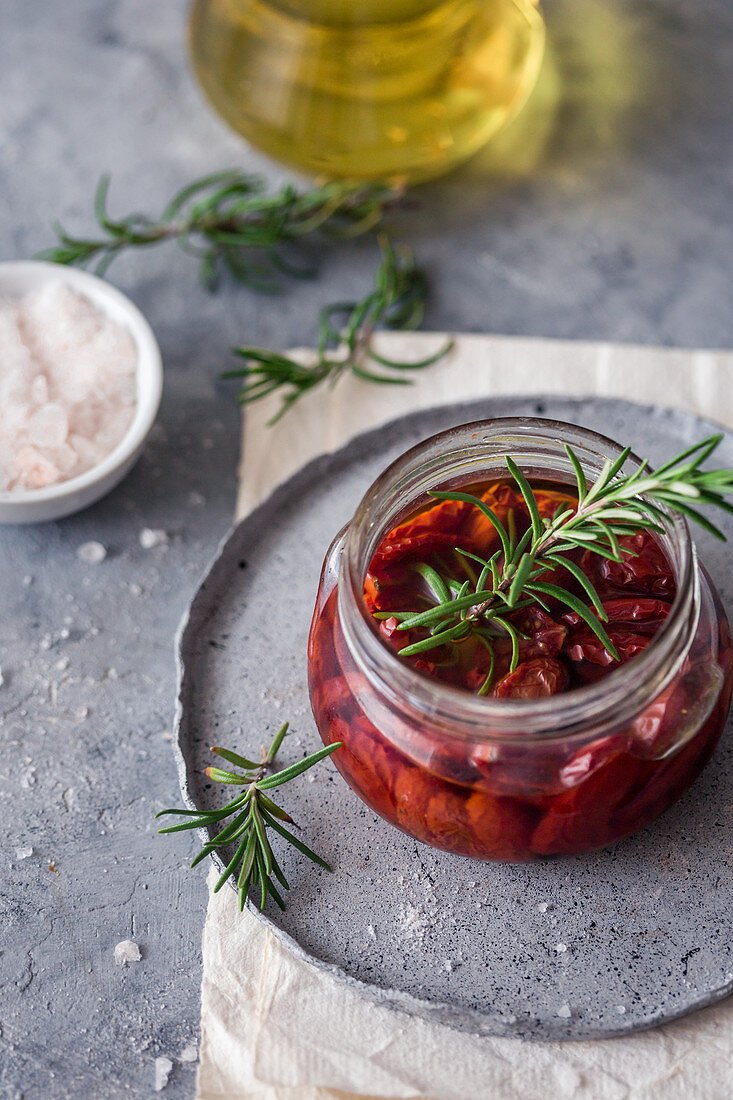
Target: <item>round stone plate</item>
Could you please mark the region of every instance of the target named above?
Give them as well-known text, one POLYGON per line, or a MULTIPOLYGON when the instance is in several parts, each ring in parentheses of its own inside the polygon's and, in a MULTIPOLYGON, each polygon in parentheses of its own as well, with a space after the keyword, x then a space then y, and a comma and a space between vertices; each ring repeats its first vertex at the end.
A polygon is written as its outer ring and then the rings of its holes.
MULTIPOLYGON (((291 888, 284 914, 270 901, 262 919, 293 953, 384 1004, 473 1032, 547 1040, 613 1036, 654 1025, 715 1001, 733 990, 733 876, 730 825, 733 802, 730 728, 711 763, 686 797, 649 829, 609 849, 591 855, 515 865, 485 863, 436 851, 401 834, 364 806, 327 760, 277 792, 302 829, 302 838, 334 866, 333 875, 319 869, 283 842, 276 847, 291 888)), ((333 536, 352 515, 362 494, 377 474, 402 451, 435 432, 463 422, 491 416, 544 415, 597 429, 659 462, 714 431, 714 426, 678 411, 644 408, 620 401, 524 398, 488 400, 413 415, 357 438, 336 454, 311 462, 232 532, 196 595, 180 636, 180 683, 177 740, 182 789, 189 807, 218 807, 231 792, 211 783, 202 772, 212 759, 207 746, 217 743, 252 756, 286 718, 292 727, 278 758, 285 766, 321 745, 306 696, 306 642, 322 559, 333 536)), ((730 612, 733 608, 728 548, 700 531, 697 546, 730 612)), ((716 456, 722 465, 733 466, 733 438, 727 435, 716 456)), ((723 528, 733 535, 733 517, 723 517, 723 528)))

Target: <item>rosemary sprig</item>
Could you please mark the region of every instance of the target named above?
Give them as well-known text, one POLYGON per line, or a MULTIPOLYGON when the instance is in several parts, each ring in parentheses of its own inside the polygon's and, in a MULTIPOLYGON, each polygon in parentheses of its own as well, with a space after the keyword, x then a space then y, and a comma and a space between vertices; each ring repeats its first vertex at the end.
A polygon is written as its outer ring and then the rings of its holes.
POLYGON ((442 576, 424 562, 415 566, 423 578, 430 607, 422 612, 379 612, 378 618, 397 617, 400 630, 426 629, 428 636, 399 650, 401 657, 416 656, 442 645, 458 643, 473 635, 491 651, 492 667, 478 694, 488 693, 493 669, 493 647, 497 637, 508 633, 512 646, 511 672, 519 661, 519 633, 507 615, 535 603, 549 612, 547 600, 557 600, 578 614, 616 661, 620 658, 602 623, 608 619, 592 581, 567 554, 580 548, 617 562, 632 552, 618 540, 642 531, 664 532, 660 524, 670 510, 693 520, 720 540, 726 537, 697 507, 714 506, 733 514, 733 506, 724 497, 733 493, 733 469, 702 470, 700 465, 712 455, 723 437, 718 434, 696 444, 653 471, 645 461, 632 475, 620 475, 632 449, 626 447, 615 461, 606 461, 597 480, 589 488, 579 458, 569 446, 565 448, 575 475, 578 506, 559 506, 551 518, 541 517, 536 498, 524 474, 509 456, 504 460, 525 501, 531 524, 519 539, 480 498, 461 492, 432 492, 434 499, 468 502, 478 508, 495 528, 501 547, 487 560, 459 547, 455 548, 464 561, 480 565, 478 576, 471 568, 472 579, 462 582, 442 576), (543 574, 557 566, 566 569, 584 591, 588 604, 560 585, 544 580, 543 574))
POLYGON ((191 820, 160 829, 159 833, 172 833, 194 828, 212 828, 227 818, 233 819, 206 842, 192 862, 192 868, 219 848, 235 846, 234 853, 213 890, 218 891, 230 876, 236 880, 241 911, 250 887, 259 887, 259 907, 263 910, 269 894, 282 910, 285 904, 273 878, 286 890, 290 888, 273 852, 267 830, 272 830, 318 865, 331 872, 331 866, 284 826, 284 822, 296 827, 292 817, 269 797, 272 789, 294 779, 340 747, 341 741, 324 747, 285 769, 269 774, 289 725, 287 721, 278 731, 266 752, 263 746, 261 763, 256 762, 221 747, 212 747, 212 752, 236 767, 244 769, 244 774, 213 767, 206 768, 206 774, 215 781, 245 787, 244 791, 222 809, 211 811, 168 809, 161 811, 156 817, 173 814, 187 817, 191 820))
MULTIPOLYGON (((288 249, 316 233, 337 238, 350 238, 376 228, 394 206, 404 201, 404 192, 384 185, 332 182, 303 191, 288 183, 270 194, 263 179, 233 169, 204 177, 177 191, 158 219, 137 213, 113 220, 107 209, 110 176, 102 176, 95 195, 95 216, 104 236, 96 238, 74 237, 57 224, 58 245, 39 253, 37 258, 61 264, 92 267, 97 275, 104 275, 112 261, 126 249, 148 247, 172 240, 199 259, 201 280, 208 289, 215 289, 223 269, 255 291, 272 292, 279 290, 278 274, 312 276, 314 270, 294 265, 288 249)), ((245 405, 279 389, 285 392, 280 410, 270 423, 278 419, 305 393, 327 379, 334 384, 346 370, 371 383, 406 384, 409 380, 392 373, 425 367, 446 355, 452 341, 432 356, 417 362, 397 362, 377 354, 370 341, 377 326, 405 330, 418 328, 423 318, 427 286, 425 274, 417 267, 409 248, 393 246, 383 234, 380 238, 381 258, 372 290, 359 302, 339 303, 325 307, 319 315, 319 336, 316 362, 309 368, 277 352, 255 347, 238 347, 234 353, 246 360, 246 366, 224 373, 224 378, 246 378, 238 399, 245 405), (388 369, 386 374, 368 369, 369 361, 388 369)))
POLYGON ((418 361, 407 362, 389 359, 377 353, 371 343, 375 329, 381 325, 394 330, 412 330, 419 326, 423 318, 427 285, 425 275, 416 265, 411 251, 405 247, 395 247, 384 235, 380 235, 381 260, 376 273, 373 289, 359 302, 344 302, 324 307, 319 316, 319 336, 316 361, 308 367, 290 357, 272 351, 254 347, 237 347, 234 353, 246 360, 245 366, 223 373, 224 378, 243 378, 245 382, 239 394, 240 404, 252 403, 278 390, 283 395, 280 409, 269 423, 276 422, 306 393, 326 381, 333 385, 348 370, 366 382, 410 385, 411 380, 400 375, 374 371, 365 366, 369 361, 396 372, 421 369, 443 358, 454 344, 450 339, 434 354, 418 361))
POLYGON ((199 259, 201 280, 210 290, 215 287, 222 269, 226 269, 235 279, 259 291, 277 291, 276 274, 313 275, 313 271, 295 267, 288 258, 287 247, 317 232, 336 237, 352 237, 375 228, 393 206, 402 201, 403 192, 381 185, 354 185, 342 182, 332 182, 302 191, 289 182, 271 194, 264 179, 235 169, 207 175, 178 190, 157 219, 137 212, 115 220, 106 211, 110 178, 105 174, 99 181, 94 202, 94 212, 103 236, 95 238, 75 237, 56 224, 57 246, 40 253, 37 258, 65 265, 92 266, 97 275, 104 275, 112 261, 127 248, 148 247, 172 240, 199 259))

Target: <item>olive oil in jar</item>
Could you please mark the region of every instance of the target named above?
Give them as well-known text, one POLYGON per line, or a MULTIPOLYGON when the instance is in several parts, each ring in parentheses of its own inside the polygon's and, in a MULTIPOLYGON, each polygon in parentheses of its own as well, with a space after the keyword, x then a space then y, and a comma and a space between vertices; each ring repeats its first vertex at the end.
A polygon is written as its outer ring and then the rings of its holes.
POLYGON ((531 0, 216 0, 195 0, 191 16, 191 50, 196 73, 212 104, 233 127, 264 152, 314 174, 359 179, 377 178, 413 181, 443 174, 479 149, 512 117, 527 97, 537 77, 544 46, 544 23, 531 0))

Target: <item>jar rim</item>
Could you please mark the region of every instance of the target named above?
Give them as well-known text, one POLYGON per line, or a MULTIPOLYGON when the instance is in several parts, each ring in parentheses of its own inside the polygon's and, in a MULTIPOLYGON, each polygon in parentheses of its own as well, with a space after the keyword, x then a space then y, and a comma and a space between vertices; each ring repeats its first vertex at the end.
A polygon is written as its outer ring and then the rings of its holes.
MULTIPOLYGON (((419 442, 390 464, 365 492, 352 521, 345 530, 339 580, 339 615, 346 640, 358 665, 373 685, 395 706, 454 735, 493 742, 504 734, 514 742, 564 737, 613 719, 625 721, 665 688, 684 659, 696 626, 699 607, 696 553, 685 518, 665 507, 663 542, 675 570, 676 592, 668 617, 643 651, 596 683, 540 699, 497 700, 427 678, 385 646, 371 626, 363 598, 364 578, 374 550, 386 531, 390 530, 430 487, 444 484, 463 469, 488 472, 490 459, 503 464, 503 454, 511 454, 520 466, 529 459, 553 458, 546 471, 553 477, 572 470, 563 447, 569 441, 588 474, 600 470, 604 460, 617 458, 624 448, 605 435, 567 422, 533 417, 507 417, 475 421, 448 429, 419 442)), ((643 464, 635 453, 630 453, 624 467, 643 464)))

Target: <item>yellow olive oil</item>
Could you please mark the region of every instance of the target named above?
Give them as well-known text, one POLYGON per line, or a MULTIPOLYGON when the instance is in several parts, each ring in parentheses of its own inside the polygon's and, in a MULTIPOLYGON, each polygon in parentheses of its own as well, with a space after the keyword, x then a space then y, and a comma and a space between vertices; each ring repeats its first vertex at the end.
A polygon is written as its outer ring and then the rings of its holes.
POLYGON ((196 73, 212 104, 233 127, 264 152, 313 174, 360 179, 420 180, 444 173, 479 149, 516 113, 536 81, 544 45, 544 23, 531 0, 254 0, 194 0, 191 17, 191 50, 196 73))

